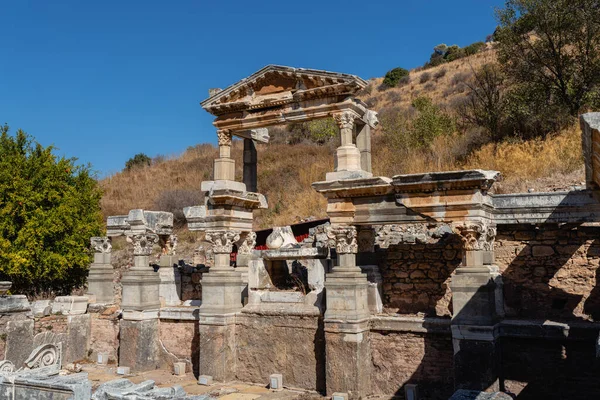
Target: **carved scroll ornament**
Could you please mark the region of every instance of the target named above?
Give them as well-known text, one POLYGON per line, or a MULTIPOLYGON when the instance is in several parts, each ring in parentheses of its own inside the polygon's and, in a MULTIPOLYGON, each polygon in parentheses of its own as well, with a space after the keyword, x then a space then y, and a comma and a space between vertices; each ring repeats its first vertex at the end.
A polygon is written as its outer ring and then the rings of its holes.
POLYGON ((336 250, 338 254, 358 253, 357 234, 357 229, 353 226, 334 226, 329 230, 328 235, 330 238, 335 240, 336 246, 336 250))
POLYGON ((231 253, 233 248, 233 244, 240 239, 240 232, 236 231, 224 230, 218 230, 216 231, 207 231, 205 235, 206 240, 212 244, 212 249, 215 254, 226 254, 231 253))
POLYGON ((492 251, 496 235, 496 227, 483 222, 466 222, 455 226, 454 225, 454 230, 462 239, 465 250, 477 250, 492 251))
POLYGON ((217 130, 218 141, 218 145, 221 146, 231 146, 232 144, 232 134, 230 130, 226 129, 221 129, 217 130))
POLYGON ((134 247, 134 256, 148 256, 152 254, 152 249, 155 244, 159 241, 158 235, 154 234, 138 234, 131 237, 134 247))
POLYGON ((91 247, 96 253, 110 253, 112 249, 112 245, 109 237, 93 237, 90 239, 91 247))

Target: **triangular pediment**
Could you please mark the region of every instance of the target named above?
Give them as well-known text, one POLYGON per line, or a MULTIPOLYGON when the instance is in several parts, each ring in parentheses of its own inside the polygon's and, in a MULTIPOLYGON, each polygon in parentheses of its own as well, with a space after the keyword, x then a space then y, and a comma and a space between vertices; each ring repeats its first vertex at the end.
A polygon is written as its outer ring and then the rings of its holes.
POLYGON ((232 85, 201 102, 201 106, 207 111, 215 115, 220 115, 228 112, 248 110, 256 110, 278 106, 296 102, 334 96, 345 97, 351 96, 366 86, 367 82, 354 75, 318 70, 297 68, 273 65, 268 65, 250 76, 232 85))

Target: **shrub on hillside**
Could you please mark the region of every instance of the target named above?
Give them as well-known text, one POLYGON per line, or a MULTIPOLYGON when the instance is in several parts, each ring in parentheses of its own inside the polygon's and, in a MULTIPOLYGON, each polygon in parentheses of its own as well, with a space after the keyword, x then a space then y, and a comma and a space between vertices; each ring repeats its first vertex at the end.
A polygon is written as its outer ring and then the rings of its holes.
POLYGON ((23 131, 19 129, 14 136, 8 135, 8 126, 0 126, 0 279, 13 281, 13 292, 31 294, 46 292, 54 292, 58 294, 69 294, 73 288, 80 287, 85 283, 90 257, 88 248, 90 237, 99 235, 102 228, 102 218, 100 210, 101 191, 96 180, 92 177, 89 167, 76 165, 75 160, 54 156, 52 146, 44 148, 23 131))
POLYGON ((431 74, 429 72, 425 72, 421 74, 419 81, 422 85, 423 84, 427 82, 431 79, 431 74))
POLYGON ((434 74, 434 78, 437 80, 445 76, 447 71, 446 72, 446 68, 444 67, 439 70, 434 74))
POLYGON ((409 71, 403 68, 397 67, 387 72, 384 78, 383 82, 383 86, 386 88, 394 87, 399 83, 400 79, 409 75, 409 71))
POLYGON ((160 211, 165 211, 173 213, 174 221, 174 225, 179 228, 184 226, 186 222, 183 212, 183 208, 188 206, 201 205, 204 203, 204 195, 200 190, 182 189, 176 189, 172 190, 165 190, 161 192, 155 200, 154 204, 156 209, 160 211))
POLYGON ((131 170, 133 168, 141 167, 150 166, 152 162, 152 160, 150 157, 143 153, 138 153, 133 157, 128 160, 125 165, 125 169, 127 170, 131 170))
POLYGON ((408 75, 403 77, 402 77, 398 82, 397 86, 400 87, 404 86, 410 83, 411 81, 410 76, 408 75))

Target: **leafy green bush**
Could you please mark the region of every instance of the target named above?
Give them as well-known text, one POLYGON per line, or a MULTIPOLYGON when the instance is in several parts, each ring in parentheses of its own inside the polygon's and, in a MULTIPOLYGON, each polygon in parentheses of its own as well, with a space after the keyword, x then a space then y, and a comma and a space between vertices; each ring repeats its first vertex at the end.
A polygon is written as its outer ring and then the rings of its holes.
POLYGON ((0 127, 0 279, 13 281, 13 292, 31 294, 51 291, 61 294, 68 294, 75 287, 85 284, 90 257, 88 249, 90 237, 99 235, 102 227, 102 218, 100 210, 101 191, 96 180, 92 177, 89 166, 75 165, 75 159, 60 158, 52 154, 53 146, 44 148, 23 131, 19 129, 14 136, 9 135, 7 125, 0 127))
POLYGON ((397 67, 387 72, 385 76, 383 81, 383 85, 388 88, 395 87, 399 83, 400 79, 409 75, 409 71, 403 68, 397 67))
POLYGON ((128 160, 125 165, 125 169, 129 171, 130 170, 134 168, 147 166, 151 166, 152 160, 150 157, 143 153, 138 153, 133 157, 128 160))
POLYGON ((454 133, 456 129, 456 125, 453 117, 437 105, 433 103, 431 99, 427 97, 418 97, 413 101, 412 105, 418 113, 412 122, 409 132, 411 139, 411 143, 413 147, 426 147, 430 145, 436 137, 446 134, 450 134, 454 133))

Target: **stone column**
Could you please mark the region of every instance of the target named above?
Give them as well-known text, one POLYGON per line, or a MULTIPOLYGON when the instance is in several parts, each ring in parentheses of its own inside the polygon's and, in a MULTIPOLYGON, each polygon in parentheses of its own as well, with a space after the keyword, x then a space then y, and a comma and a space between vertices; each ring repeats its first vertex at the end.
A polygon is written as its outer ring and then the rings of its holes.
POLYGON ((371 127, 367 124, 363 123, 357 126, 357 132, 356 143, 360 153, 361 168, 362 170, 371 173, 371 127))
POLYGON ((242 285, 242 303, 246 304, 248 296, 248 282, 249 264, 253 256, 253 250, 256 245, 256 232, 245 232, 240 235, 241 239, 237 243, 238 248, 236 266, 236 270, 241 273, 242 285))
POLYGON ((325 283, 326 297, 325 328, 326 350, 326 377, 327 393, 346 392, 353 398, 368 395, 371 389, 371 353, 369 335, 368 283, 366 276, 356 264, 356 254, 358 250, 356 227, 350 226, 342 226, 338 225, 331 228, 328 234, 330 238, 334 240, 337 253, 337 261, 331 273, 327 274, 325 283))
POLYGON ((159 239, 162 251, 159 263, 159 270, 160 284, 159 293, 161 305, 168 306, 177 306, 181 305, 181 275, 177 263, 176 255, 177 239, 177 235, 172 234, 170 235, 160 235, 159 239))
POLYGON ((214 256, 214 265, 202 278, 202 302, 199 321, 200 353, 199 371, 201 375, 211 375, 217 381, 228 381, 235 378, 236 347, 235 342, 235 314, 241 310, 242 306, 240 290, 242 286, 241 272, 230 266, 230 255, 234 243, 240 239, 240 232, 228 230, 208 230, 205 239, 211 243, 214 256))
POLYGON ((154 244, 158 243, 158 235, 145 233, 131 236, 134 248, 134 264, 124 276, 122 280, 123 295, 122 300, 123 317, 120 328, 119 365, 130 367, 132 371, 145 371, 157 369, 160 364, 158 316, 160 307, 159 293, 160 279, 158 274, 149 266, 149 259, 154 244))
POLYGON ((214 172, 213 170, 214 180, 224 180, 235 181, 235 162, 231 157, 232 135, 232 131, 225 129, 219 129, 217 132, 218 136, 219 154, 219 158, 214 160, 214 172))
POLYGON ((243 170, 243 182, 246 186, 247 190, 251 192, 257 192, 257 153, 254 141, 251 139, 245 138, 244 140, 243 163, 244 161, 243 170))
POLYGON ((337 148, 336 153, 334 172, 327 173, 326 180, 354 179, 358 178, 371 177, 372 174, 362 169, 361 164, 361 153, 354 142, 355 128, 355 121, 358 117, 357 113, 347 110, 332 115, 340 130, 341 145, 337 148))
POLYGON ((92 237, 90 240, 92 248, 94 252, 94 261, 90 266, 88 277, 88 288, 87 293, 95 296, 95 303, 100 304, 109 304, 114 303, 113 272, 113 267, 111 264, 111 256, 112 246, 109 237, 92 237))
POLYGON ((463 257, 461 265, 456 270, 451 282, 453 306, 452 330, 454 351, 455 389, 489 390, 499 390, 498 376, 499 372, 499 357, 496 325, 503 316, 502 281, 497 267, 493 266, 493 243, 497 229, 483 222, 466 222, 455 227, 455 231, 460 235, 463 241, 463 257))

